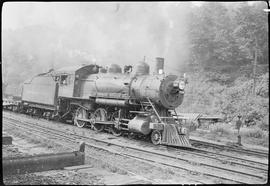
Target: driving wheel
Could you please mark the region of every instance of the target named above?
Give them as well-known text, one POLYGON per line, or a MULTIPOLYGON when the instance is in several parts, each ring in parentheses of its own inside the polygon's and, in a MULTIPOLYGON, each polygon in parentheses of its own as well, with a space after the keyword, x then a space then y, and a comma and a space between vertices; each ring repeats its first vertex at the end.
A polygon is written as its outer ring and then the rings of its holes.
POLYGON ((118 114, 118 112, 114 112, 116 113, 113 113, 111 117, 111 121, 112 121, 116 124, 111 127, 111 131, 114 136, 118 136, 117 137, 122 135, 123 131, 115 126, 118 125, 119 125, 119 118, 117 118, 118 114))
POLYGON ((98 108, 94 113, 95 121, 94 125, 93 123, 94 130, 100 132, 104 130, 105 126, 102 124, 97 123, 100 121, 107 121, 107 114, 106 110, 102 108, 98 108))
POLYGON ((80 128, 84 127, 86 125, 86 121, 79 120, 82 119, 87 119, 87 111, 84 109, 80 107, 76 110, 76 111, 74 119, 74 123, 80 128))

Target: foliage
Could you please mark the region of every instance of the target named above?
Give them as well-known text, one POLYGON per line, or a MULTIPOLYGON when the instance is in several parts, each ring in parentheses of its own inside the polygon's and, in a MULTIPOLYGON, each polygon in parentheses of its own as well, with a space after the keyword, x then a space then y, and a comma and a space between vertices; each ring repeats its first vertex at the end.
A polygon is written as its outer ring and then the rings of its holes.
POLYGON ((237 115, 242 115, 244 120, 246 119, 251 120, 256 120, 260 121, 268 114, 269 110, 269 94, 268 85, 269 77, 269 73, 266 74, 258 78, 258 84, 256 88, 256 96, 255 98, 251 92, 251 88, 253 87, 253 80, 243 81, 240 78, 235 81, 234 86, 230 87, 226 92, 225 99, 221 107, 223 108, 223 114, 230 120, 237 115))
POLYGON ((220 83, 208 81, 208 76, 201 74, 193 74, 190 76, 189 83, 186 88, 185 98, 182 105, 178 108, 179 112, 188 112, 210 114, 222 114, 227 122, 231 122, 235 119, 237 115, 242 115, 243 123, 246 119, 250 124, 253 122, 258 125, 267 130, 269 122, 267 118, 269 115, 269 89, 268 85, 269 81, 269 72, 263 75, 258 77, 258 81, 256 89, 256 97, 253 96, 252 92, 253 80, 245 77, 241 77, 237 78, 231 86, 218 84, 220 83))
MULTIPOLYGON (((200 136, 204 138, 216 141, 232 142, 236 142, 238 133, 233 124, 223 123, 217 123, 217 124, 209 126, 210 132, 209 131, 199 130, 192 132, 191 135, 200 136)), ((257 146, 261 146, 268 147, 269 145, 269 133, 268 131, 264 131, 258 127, 254 126, 256 127, 244 127, 240 129, 240 134, 242 137, 242 143, 245 144, 249 144, 257 146)))
POLYGON ((228 124, 219 124, 221 123, 217 124, 213 126, 210 127, 210 131, 215 134, 226 135, 230 135, 228 134, 232 133, 230 129, 228 128, 228 124))
POLYGON ((267 15, 261 10, 265 8, 266 8, 266 3, 257 3, 252 6, 245 4, 239 8, 239 9, 236 13, 235 19, 237 27, 234 30, 235 37, 237 42, 239 43, 241 51, 245 53, 246 58, 254 59, 253 58, 254 54, 254 50, 257 49, 258 51, 258 57, 260 57, 262 63, 266 63, 266 61, 268 57, 268 53, 266 49, 268 48, 268 30, 267 15), (255 46, 258 45, 257 47, 255 46))
POLYGON ((202 68, 201 72, 190 74, 190 83, 186 88, 185 100, 179 110, 184 112, 199 112, 207 114, 222 114, 228 122, 233 121, 236 115, 242 115, 243 122, 253 123, 267 130, 269 121, 265 119, 269 114, 269 90, 268 86, 269 80, 269 68, 268 43, 268 26, 267 15, 263 10, 267 5, 263 2, 257 2, 250 6, 247 2, 236 4, 239 5, 232 8, 225 3, 211 3, 209 2, 200 7, 195 7, 192 11, 190 17, 189 32, 191 54, 190 59, 191 66, 195 69, 202 68), (252 89, 254 85, 253 79, 254 59, 254 54, 255 48, 258 52, 258 57, 255 92, 256 96, 252 95, 252 89))
POLYGON ((262 119, 263 120, 256 121, 258 122, 257 126, 261 129, 265 131, 269 131, 269 115, 265 115, 262 119))
POLYGON ((268 136, 267 132, 266 132, 261 129, 257 127, 255 127, 251 128, 241 129, 241 134, 246 137, 254 138, 263 139, 261 138, 266 138, 267 134, 268 136))
POLYGON ((236 77, 224 79, 224 76, 230 76, 238 71, 242 67, 252 64, 254 60, 254 49, 257 44, 258 56, 258 64, 267 64, 269 58, 268 53, 268 28, 267 15, 263 10, 267 5, 263 2, 255 3, 252 7, 246 3, 242 3, 234 8, 226 6, 221 3, 210 3, 206 3, 202 6, 193 9, 190 16, 190 23, 189 27, 190 31, 189 36, 191 43, 190 48, 191 52, 190 61, 191 64, 199 66, 208 72, 213 72, 214 76, 213 81, 224 83, 231 83, 236 77), (219 77, 215 75, 220 73, 223 74, 219 77))

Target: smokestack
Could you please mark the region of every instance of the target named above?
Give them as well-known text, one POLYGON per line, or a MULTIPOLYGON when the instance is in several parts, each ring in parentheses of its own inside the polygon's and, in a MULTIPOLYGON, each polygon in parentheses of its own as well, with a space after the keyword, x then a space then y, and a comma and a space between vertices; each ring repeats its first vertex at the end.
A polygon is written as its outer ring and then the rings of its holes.
POLYGON ((164 74, 164 58, 158 57, 156 57, 156 73, 159 74, 164 74))

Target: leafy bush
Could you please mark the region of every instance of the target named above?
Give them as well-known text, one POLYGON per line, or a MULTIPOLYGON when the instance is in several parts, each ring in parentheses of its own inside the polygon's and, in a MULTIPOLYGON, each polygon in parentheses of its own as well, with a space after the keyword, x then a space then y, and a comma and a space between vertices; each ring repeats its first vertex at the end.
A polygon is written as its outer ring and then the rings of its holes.
POLYGON ((267 135, 268 134, 261 129, 257 127, 253 127, 251 128, 244 128, 240 130, 242 131, 240 131, 243 136, 250 138, 250 137, 253 138, 257 138, 262 139, 266 137, 267 135))
POLYGON ((198 122, 197 122, 193 120, 188 122, 189 123, 188 127, 189 131, 193 131, 197 129, 199 125, 198 122))
MULTIPOLYGON (((186 89, 185 97, 182 105, 178 108, 178 112, 185 112, 209 114, 221 114, 228 122, 232 122, 232 126, 235 126, 235 120, 237 119, 236 115, 241 115, 243 123, 252 124, 256 126, 249 128, 241 128, 240 134, 242 131, 247 143, 266 146, 267 144, 268 135, 264 132, 269 131, 269 90, 268 86, 269 78, 269 72, 257 78, 256 89, 256 96, 252 95, 253 80, 243 76, 239 77, 230 85, 224 85, 214 82, 208 81, 208 77, 203 74, 205 73, 198 73, 192 75, 189 79, 189 83, 186 89)), ((211 132, 209 133, 214 139, 219 136, 225 136, 229 138, 236 135, 236 130, 232 130, 227 124, 219 124, 210 127, 211 132)), ((192 131, 196 128, 189 122, 188 128, 192 131)))
POLYGON ((265 115, 261 121, 258 121, 258 122, 257 126, 261 129, 265 131, 269 131, 269 115, 266 115, 266 117, 265 115))
POLYGON ((239 114, 243 116, 244 118, 242 119, 246 119, 252 121, 256 121, 254 120, 261 121, 269 112, 269 96, 264 96, 268 94, 268 88, 264 88, 269 86, 267 85, 269 77, 268 73, 264 75, 259 77, 257 81, 256 91, 256 95, 255 97, 252 93, 253 81, 252 79, 243 81, 243 79, 241 78, 237 79, 232 87, 228 88, 228 90, 225 96, 227 101, 223 103, 224 113, 227 116, 231 117, 235 116, 239 114))
POLYGON ((229 126, 227 125, 229 124, 217 124, 219 125, 214 125, 210 127, 209 127, 211 132, 215 134, 219 134, 220 133, 222 135, 228 135, 233 133, 229 126))

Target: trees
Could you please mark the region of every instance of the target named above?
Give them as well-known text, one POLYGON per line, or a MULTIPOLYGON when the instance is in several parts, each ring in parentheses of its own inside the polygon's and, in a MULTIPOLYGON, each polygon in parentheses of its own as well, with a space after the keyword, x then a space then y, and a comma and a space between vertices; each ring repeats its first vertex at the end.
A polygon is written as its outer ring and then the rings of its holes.
POLYGON ((228 10, 222 4, 218 3, 205 3, 202 7, 198 7, 192 10, 190 23, 189 27, 190 31, 189 37, 191 41, 191 49, 192 57, 193 61, 196 61, 195 64, 198 64, 202 67, 207 70, 212 65, 217 66, 215 65, 220 64, 223 62, 231 62, 231 56, 234 54, 231 50, 234 48, 230 47, 232 39, 230 34, 231 30, 231 19, 228 15, 228 10))
POLYGON ((239 114, 246 118, 251 118, 258 123, 266 123, 266 117, 269 116, 269 91, 268 89, 269 75, 267 66, 269 66, 268 45, 268 25, 267 14, 262 10, 266 7, 264 2, 257 2, 251 5, 245 2, 244 3, 229 4, 223 3, 205 3, 200 7, 193 8, 190 18, 189 30, 190 46, 191 54, 190 59, 192 65, 196 65, 203 69, 203 71, 198 78, 190 82, 189 87, 196 90, 192 92, 187 92, 187 99, 190 98, 189 103, 182 103, 189 111, 193 110, 192 104, 196 110, 198 106, 203 105, 197 112, 208 112, 213 113, 220 112, 229 119, 239 114), (204 87, 212 87, 213 91, 207 91, 204 87), (203 100, 209 100, 210 104, 203 103, 203 100), (193 101, 197 97, 201 98, 197 102, 193 101), (208 80, 202 81, 201 79, 206 76, 208 80))
MULTIPOLYGON (((266 4, 262 2, 253 4, 252 7, 246 3, 236 4, 239 6, 225 6, 225 3, 206 3, 202 6, 193 8, 190 17, 189 31, 189 36, 191 44, 190 51, 191 49, 191 63, 198 65, 208 72, 209 71, 228 73, 238 72, 241 66, 247 66, 253 62, 258 60, 258 64, 267 64, 269 59, 268 52, 268 29, 267 14, 263 10, 266 4), (257 60, 255 59, 257 55, 257 60)), ((255 68, 253 72, 255 74, 255 68)))
POLYGON ((256 83, 256 71, 258 59, 262 63, 267 63, 269 57, 268 54, 268 32, 267 15, 262 9, 266 7, 264 3, 257 3, 252 6, 248 6, 247 3, 240 7, 236 15, 235 20, 238 25, 234 31, 235 36, 238 43, 240 47, 239 48, 245 53, 245 57, 253 62, 253 94, 256 95, 255 91, 256 83))

